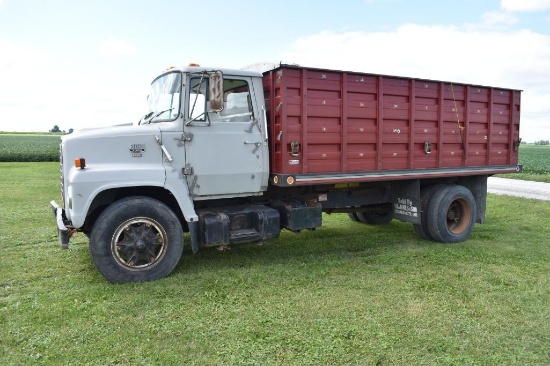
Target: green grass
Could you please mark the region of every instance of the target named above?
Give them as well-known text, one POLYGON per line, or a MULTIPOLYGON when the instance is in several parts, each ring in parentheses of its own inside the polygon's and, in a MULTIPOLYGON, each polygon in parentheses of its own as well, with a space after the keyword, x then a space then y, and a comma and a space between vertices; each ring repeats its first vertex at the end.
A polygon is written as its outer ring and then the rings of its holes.
POLYGON ((0 133, 0 162, 36 162, 59 161, 59 153, 60 135, 51 133, 45 134, 14 134, 0 133))
POLYGON ((507 177, 519 179, 546 182, 550 183, 550 146, 530 145, 520 145, 519 156, 519 160, 523 167, 523 173, 510 175, 509 176, 503 175, 503 177, 507 177))
POLYGON ((385 227, 369 227, 352 222, 344 214, 327 216, 322 229, 297 235, 288 232, 264 245, 244 244, 224 253, 208 249, 193 255, 188 247, 180 264, 172 275, 157 282, 121 285, 108 284, 97 272, 90 261, 86 238, 79 233, 67 251, 57 246, 54 223, 47 201, 59 198, 58 165, 54 163, 0 163, 0 328, 0 364, 87 364, 148 365, 153 364, 240 365, 419 364, 476 364, 550 364, 550 322, 550 249, 548 245, 550 202, 489 195, 486 225, 476 227, 470 240, 461 244, 445 245, 417 239, 410 225, 396 221, 385 227))
POLYGON ((520 161, 524 166, 524 172, 532 174, 550 174, 550 146, 525 145, 521 145, 520 148, 520 156, 519 154, 520 161))
POLYGON ((550 146, 530 145, 524 144, 519 146, 519 163, 523 165, 523 173, 503 174, 496 175, 499 177, 542 182, 550 183, 550 146))
POLYGON ((61 136, 65 134, 64 132, 35 132, 15 131, 0 131, 0 135, 4 134, 11 135, 57 135, 61 136))

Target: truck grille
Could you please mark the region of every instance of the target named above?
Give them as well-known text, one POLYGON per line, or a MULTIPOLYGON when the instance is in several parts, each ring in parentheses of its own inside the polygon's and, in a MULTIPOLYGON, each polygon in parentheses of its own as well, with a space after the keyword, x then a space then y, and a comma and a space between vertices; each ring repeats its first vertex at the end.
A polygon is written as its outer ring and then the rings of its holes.
POLYGON ((65 204, 64 187, 64 182, 63 163, 63 156, 62 141, 59 146, 60 166, 60 181, 61 195, 61 199, 62 207, 65 208, 65 204))

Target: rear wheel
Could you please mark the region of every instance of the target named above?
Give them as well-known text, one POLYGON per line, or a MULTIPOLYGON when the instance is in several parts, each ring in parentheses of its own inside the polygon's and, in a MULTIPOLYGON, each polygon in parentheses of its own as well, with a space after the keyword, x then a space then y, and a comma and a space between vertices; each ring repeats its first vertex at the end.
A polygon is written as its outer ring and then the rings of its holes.
POLYGON ((476 202, 471 192, 466 187, 458 185, 452 186, 444 186, 435 191, 428 205, 427 214, 427 223, 430 236, 437 242, 452 243, 465 241, 470 235, 475 223, 476 213, 476 202))
POLYGON ((393 211, 391 203, 375 209, 369 210, 362 212, 357 212, 356 214, 360 222, 370 225, 385 225, 390 223, 393 219, 393 211))
POLYGON ((355 222, 359 222, 359 217, 358 219, 357 213, 353 212, 352 213, 348 213, 349 218, 353 221, 355 222))
POLYGON ((436 184, 428 186, 422 188, 420 193, 421 201, 421 224, 413 224, 413 228, 417 235, 424 239, 429 240, 433 240, 429 233, 427 218, 428 205, 432 197, 438 189, 449 187, 443 184, 436 184))
POLYGON ((178 218, 170 208, 160 201, 147 197, 128 197, 115 202, 103 211, 93 227, 90 238, 90 250, 93 262, 100 273, 108 280, 114 283, 150 281, 162 278, 170 274, 178 263, 183 250, 183 231, 178 218))

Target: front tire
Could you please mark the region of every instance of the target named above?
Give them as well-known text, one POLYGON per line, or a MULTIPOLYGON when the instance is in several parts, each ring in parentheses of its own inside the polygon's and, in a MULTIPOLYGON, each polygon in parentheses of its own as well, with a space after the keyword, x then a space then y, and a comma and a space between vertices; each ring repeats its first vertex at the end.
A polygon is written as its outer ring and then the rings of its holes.
POLYGON ((114 283, 137 282, 150 281, 162 278, 170 274, 179 262, 183 249, 183 232, 180 221, 173 211, 163 203, 153 198, 136 196, 125 198, 115 202, 105 209, 98 218, 92 230, 90 238, 90 251, 93 263, 101 274, 108 280, 114 283))
POLYGON ((429 203, 427 213, 427 224, 430 236, 436 241, 446 243, 453 243, 465 241, 470 235, 475 223, 476 215, 476 202, 470 190, 463 186, 457 185, 452 186, 444 186, 435 191, 429 203))

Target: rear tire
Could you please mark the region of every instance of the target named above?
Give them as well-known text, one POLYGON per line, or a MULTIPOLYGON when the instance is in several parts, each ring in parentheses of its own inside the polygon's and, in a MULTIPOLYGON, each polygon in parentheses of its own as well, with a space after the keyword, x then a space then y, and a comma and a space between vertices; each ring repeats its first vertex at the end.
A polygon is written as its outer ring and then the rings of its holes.
POLYGON ((171 209, 160 201, 147 197, 128 197, 113 203, 101 213, 92 230, 90 238, 90 251, 93 262, 100 273, 108 280, 114 283, 137 282, 149 281, 162 278, 170 274, 179 262, 183 249, 183 231, 179 219, 171 209))
POLYGON ((449 187, 443 184, 436 184, 428 186, 422 188, 420 193, 421 201, 421 224, 413 224, 413 228, 417 235, 426 240, 434 240, 429 233, 427 218, 428 205, 431 199, 435 192, 443 187, 449 187))
POLYGON ((436 190, 429 202, 427 213, 427 223, 430 236, 436 241, 446 243, 453 243, 465 241, 470 235, 475 223, 476 215, 476 202, 470 190, 463 186, 457 185, 451 186, 444 186, 436 190))
POLYGON ((359 222, 359 218, 357 217, 357 213, 353 212, 354 213, 348 213, 349 218, 354 222, 359 222))
POLYGON ((365 224, 370 225, 386 225, 390 223, 393 219, 393 207, 389 204, 379 208, 362 212, 357 212, 356 214, 359 221, 365 224))

